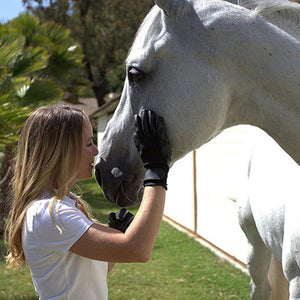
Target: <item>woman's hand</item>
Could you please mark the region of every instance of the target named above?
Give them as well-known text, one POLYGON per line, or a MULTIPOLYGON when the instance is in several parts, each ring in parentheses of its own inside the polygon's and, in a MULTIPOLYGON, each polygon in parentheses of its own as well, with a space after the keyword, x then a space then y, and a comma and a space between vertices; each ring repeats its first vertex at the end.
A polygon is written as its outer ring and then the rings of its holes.
POLYGON ((140 116, 135 114, 135 123, 136 131, 134 134, 134 139, 136 147, 140 155, 146 169, 144 180, 144 186, 155 186, 159 185, 167 189, 167 177, 172 154, 169 141, 167 137, 165 124, 163 118, 156 115, 153 111, 147 110, 143 110, 140 116))
POLYGON ((109 214, 108 221, 108 225, 110 228, 114 228, 124 233, 134 219, 134 215, 127 210, 126 208, 122 208, 119 212, 116 213, 112 212, 109 214))

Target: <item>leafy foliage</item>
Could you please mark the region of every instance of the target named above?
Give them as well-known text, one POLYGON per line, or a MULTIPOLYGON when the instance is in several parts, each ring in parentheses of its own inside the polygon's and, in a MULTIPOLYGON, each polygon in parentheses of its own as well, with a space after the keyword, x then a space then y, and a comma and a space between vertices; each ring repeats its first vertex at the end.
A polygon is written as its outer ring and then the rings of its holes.
POLYGON ((81 67, 82 54, 79 45, 70 36, 70 32, 59 25, 52 22, 41 24, 38 18, 26 13, 6 24, 0 24, 0 137, 0 150, 2 153, 5 145, 16 141, 17 132, 24 123, 24 121, 32 109, 38 105, 60 100, 67 97, 72 98, 74 93, 74 87, 70 90, 67 77, 69 71, 81 67))
POLYGON ((4 152, 4 149, 6 145, 14 144, 17 140, 18 135, 17 134, 20 129, 23 125, 25 121, 31 110, 27 106, 21 107, 17 106, 12 103, 8 101, 10 97, 7 95, 2 95, 0 98, 0 152, 4 152))
POLYGON ((77 0, 53 0, 49 2, 40 0, 22 0, 26 7, 43 20, 52 20, 65 26, 70 29, 72 37, 79 41, 83 51, 83 59, 85 71, 85 76, 88 80, 93 91, 98 100, 99 107, 103 103, 105 95, 110 92, 120 92, 122 88, 125 75, 123 63, 126 57, 129 48, 140 23, 153 4, 153 0, 146 0, 142 1, 136 0, 112 0, 108 1, 102 0, 91 0, 87 1, 77 0))

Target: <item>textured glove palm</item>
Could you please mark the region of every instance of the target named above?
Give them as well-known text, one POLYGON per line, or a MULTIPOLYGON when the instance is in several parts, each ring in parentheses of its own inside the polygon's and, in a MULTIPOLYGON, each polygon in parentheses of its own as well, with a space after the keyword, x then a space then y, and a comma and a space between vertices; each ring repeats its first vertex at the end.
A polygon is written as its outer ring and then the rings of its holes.
POLYGON ((136 147, 140 155, 146 169, 144 180, 144 186, 149 186, 160 185, 167 188, 167 176, 171 159, 171 149, 169 141, 167 137, 166 130, 163 118, 156 115, 153 111, 147 110, 143 110, 140 116, 135 114, 135 123, 136 131, 134 135, 134 139, 136 147))

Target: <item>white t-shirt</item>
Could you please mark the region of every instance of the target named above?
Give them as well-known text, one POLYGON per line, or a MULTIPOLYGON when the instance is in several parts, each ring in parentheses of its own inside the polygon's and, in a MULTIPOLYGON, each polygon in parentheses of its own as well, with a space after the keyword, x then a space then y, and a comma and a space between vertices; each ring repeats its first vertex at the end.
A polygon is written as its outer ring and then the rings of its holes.
POLYGON ((52 196, 46 193, 42 198, 33 202, 28 209, 24 221, 22 243, 27 263, 30 269, 34 286, 41 299, 73 299, 104 300, 108 298, 108 293, 106 280, 107 274, 107 262, 98 261, 79 256, 69 251, 72 246, 93 223, 76 207, 77 202, 76 198, 65 197, 58 205, 59 209, 59 215, 57 215, 55 204, 53 210, 54 221, 63 230, 61 235, 50 217, 49 204, 52 196))

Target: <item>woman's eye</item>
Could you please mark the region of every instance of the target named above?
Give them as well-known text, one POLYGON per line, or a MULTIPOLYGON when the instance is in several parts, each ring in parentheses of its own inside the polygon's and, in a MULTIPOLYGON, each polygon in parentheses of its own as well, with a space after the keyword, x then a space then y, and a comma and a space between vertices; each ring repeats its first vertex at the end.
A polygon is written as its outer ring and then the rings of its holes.
POLYGON ((89 140, 89 141, 87 145, 89 147, 95 145, 97 145, 97 143, 96 139, 93 139, 89 140))
POLYGON ((127 75, 130 82, 132 82, 140 80, 144 77, 145 73, 135 67, 129 67, 128 69, 128 73, 127 75))

